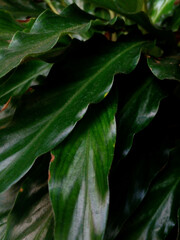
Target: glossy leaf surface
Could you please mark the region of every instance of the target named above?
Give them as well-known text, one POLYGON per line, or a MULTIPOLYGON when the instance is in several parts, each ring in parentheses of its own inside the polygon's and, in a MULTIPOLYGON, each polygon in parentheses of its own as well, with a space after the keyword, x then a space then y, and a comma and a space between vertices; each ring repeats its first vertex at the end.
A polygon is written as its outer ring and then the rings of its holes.
POLYGON ((49 160, 48 162, 49 154, 37 160, 36 164, 32 168, 25 177, 24 181, 19 188, 19 193, 16 200, 14 205, 10 213, 8 218, 6 232, 5 236, 2 240, 12 240, 10 239, 19 240, 25 240, 23 239, 32 240, 53 240, 53 233, 54 221, 52 209, 49 198, 47 180, 48 176, 48 172, 49 160))
POLYGON ((19 65, 24 58, 29 56, 35 55, 46 52, 52 48, 53 48, 62 34, 75 33, 80 33, 88 30, 90 26, 90 21, 94 18, 80 10, 77 6, 72 5, 65 9, 60 16, 56 15, 49 11, 46 11, 39 16, 33 25, 29 33, 23 32, 17 32, 13 38, 8 48, 9 49, 4 49, 0 51, 0 63, 1 67, 0 72, 0 78, 6 74, 11 70, 19 65))
POLYGON ((14 186, 13 186, 8 190, 0 194, 0 239, 3 240, 6 231, 7 225, 8 214, 9 214, 13 206, 17 195, 19 190, 19 185, 17 184, 14 186))
MULTIPOLYGON (((145 197, 151 183, 154 178, 164 167, 167 163, 170 150, 174 145, 176 135, 179 139, 179 115, 176 110, 177 103, 177 99, 172 100, 168 99, 164 99, 161 103, 159 111, 153 120, 147 128, 135 135, 134 143, 130 152, 125 158, 119 161, 119 151, 118 153, 119 146, 118 142, 121 137, 120 133, 118 132, 115 154, 115 159, 110 176, 110 187, 111 191, 110 200, 110 208, 105 240, 121 239, 121 231, 124 225, 140 204, 145 197), (174 105, 174 110, 172 107, 174 105)), ((137 231, 134 228, 132 235, 137 231)), ((151 203, 153 208, 154 200, 151 203)))
POLYGON ((56 226, 55 227, 55 239, 62 239, 66 240, 83 239, 89 240, 94 239, 103 239, 104 232, 106 224, 108 210, 109 196, 107 179, 113 158, 116 135, 115 113, 116 113, 116 99, 108 99, 97 105, 90 108, 83 120, 78 123, 78 125, 69 137, 58 147, 53 152, 53 161, 50 167, 51 178, 49 184, 50 195, 55 215, 56 226))
POLYGON ((148 240, 155 239, 164 239, 175 225, 177 220, 177 211, 179 206, 180 198, 179 190, 180 184, 180 180, 179 176, 180 174, 179 153, 179 149, 174 150, 170 157, 170 161, 163 173, 159 175, 152 185, 146 197, 135 213, 132 217, 126 224, 120 238, 129 240, 134 239, 144 239, 148 240))
POLYGON ((38 76, 47 76, 53 64, 49 64, 42 61, 36 60, 29 62, 25 63, 15 70, 10 76, 6 77, 0 79, 0 107, 4 105, 8 100, 11 96, 19 95, 25 92, 33 81, 35 81, 38 76))
POLYGON ((148 77, 144 76, 144 81, 142 85, 127 99, 127 101, 118 114, 117 117, 118 132, 120 136, 119 141, 119 146, 118 148, 120 160, 126 156, 129 152, 131 148, 133 141, 134 135, 149 125, 149 124, 157 113, 161 99, 165 97, 165 94, 156 82, 157 80, 152 77, 146 78, 148 77))
POLYGON ((96 39, 96 49, 94 46, 94 41, 90 41, 80 45, 73 54, 67 55, 65 59, 52 69, 52 73, 49 77, 52 85, 46 89, 30 94, 22 100, 22 105, 17 110, 11 125, 0 131, 0 140, 1 144, 0 151, 1 156, 0 163, 0 191, 4 191, 25 174, 31 166, 36 158, 42 154, 52 149, 64 139, 71 131, 74 127, 77 121, 82 118, 89 104, 99 101, 108 93, 112 86, 114 74, 118 72, 124 73, 128 73, 135 68, 140 56, 141 49, 145 43, 140 41, 136 42, 114 43, 106 41, 102 38, 99 42, 96 39), (53 88, 53 79, 57 81, 55 88, 53 88), (63 85, 59 79, 67 79, 63 85), (89 59, 85 58, 89 53, 89 59), (61 72, 58 71, 61 66, 61 72))
POLYGON ((23 30, 23 27, 19 24, 13 18, 8 12, 1 10, 0 11, 0 49, 5 48, 8 46, 10 41, 11 41, 12 37, 16 31, 21 30, 23 30))
POLYGON ((154 75, 158 78, 162 80, 165 79, 169 79, 176 80, 180 81, 180 56, 176 55, 178 56, 170 56, 168 57, 155 59, 151 57, 151 58, 148 59, 148 64, 150 69, 154 75))
POLYGON ((158 23, 162 21, 165 16, 173 12, 173 7, 175 0, 149 0, 147 1, 148 7, 148 11, 150 16, 153 23, 158 23))

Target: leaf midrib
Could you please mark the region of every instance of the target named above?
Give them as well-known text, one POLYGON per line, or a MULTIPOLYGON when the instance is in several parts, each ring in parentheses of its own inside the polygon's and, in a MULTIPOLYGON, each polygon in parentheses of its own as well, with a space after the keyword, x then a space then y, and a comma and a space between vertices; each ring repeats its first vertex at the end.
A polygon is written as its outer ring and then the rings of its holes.
MULTIPOLYGON (((76 97, 92 82, 96 77, 102 73, 104 69, 105 69, 114 62, 122 55, 131 49, 137 46, 142 44, 144 41, 143 42, 139 42, 126 49, 119 54, 114 58, 106 64, 105 65, 105 66, 98 71, 97 72, 93 77, 89 78, 89 81, 88 81, 72 96, 63 106, 55 115, 54 118, 51 119, 44 128, 43 127, 36 136, 36 137, 31 140, 29 145, 25 146, 27 147, 34 143, 42 133, 42 132, 46 131, 46 130, 56 119, 66 108, 71 102, 73 102, 76 97)), ((89 105, 88 103, 87 107, 89 105)), ((86 107, 85 105, 84 108, 86 107)))
POLYGON ((153 22, 156 23, 157 19, 161 16, 163 11, 166 7, 167 2, 170 2, 167 0, 163 6, 160 11, 159 10, 155 16, 154 18, 153 16, 153 22))

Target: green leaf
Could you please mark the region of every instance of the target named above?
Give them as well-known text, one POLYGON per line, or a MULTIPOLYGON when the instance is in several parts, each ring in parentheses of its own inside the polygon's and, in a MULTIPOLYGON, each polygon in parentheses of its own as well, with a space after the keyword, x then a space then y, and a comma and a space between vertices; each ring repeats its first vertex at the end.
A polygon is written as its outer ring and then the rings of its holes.
POLYGON ((178 30, 180 26, 180 6, 178 6, 174 11, 172 19, 172 27, 173 31, 178 31, 178 30))
POLYGON ((147 3, 149 15, 151 18, 152 22, 156 24, 160 24, 165 17, 169 14, 173 12, 173 7, 175 0, 148 0, 147 3))
POLYGON ((90 28, 91 24, 91 20, 94 18, 89 15, 85 13, 76 6, 72 5, 65 9, 60 16, 56 15, 49 11, 42 13, 37 19, 31 29, 30 33, 21 32, 17 32, 14 36, 8 48, 9 49, 4 49, 0 51, 0 63, 1 67, 0 72, 0 78, 6 74, 11 70, 19 65, 25 57, 32 56, 49 51, 57 42, 60 36, 65 34, 72 33, 82 33, 90 28))
POLYGON ((158 78, 162 80, 165 79, 169 79, 176 80, 180 81, 180 56, 178 55, 174 55, 176 56, 170 56, 162 58, 160 58, 156 59, 152 57, 147 59, 149 67, 153 74, 158 78))
POLYGON ((25 177, 25 178, 19 189, 19 193, 16 200, 14 205, 10 213, 8 218, 6 232, 5 236, 2 240, 10 240, 12 239, 17 240, 22 240, 26 239, 37 240, 43 239, 44 240, 53 240, 54 220, 51 204, 49 199, 47 179, 48 177, 49 154, 37 160, 35 164, 25 177))
POLYGON ((16 31, 25 29, 22 26, 16 22, 14 18, 7 12, 2 10, 0 10, 0 49, 5 48, 7 47, 12 38, 12 37, 16 31))
POLYGON ((171 31, 164 29, 166 30, 163 30, 154 26, 151 22, 149 18, 145 12, 140 11, 140 9, 141 8, 137 7, 142 5, 142 1, 133 1, 135 0, 129 1, 123 1, 119 0, 119 3, 118 1, 112 1, 100 0, 102 1, 96 0, 94 0, 90 2, 93 2, 97 4, 97 6, 104 7, 108 9, 110 9, 117 13, 126 17, 139 25, 148 32, 150 33, 157 38, 164 41, 164 40, 169 41, 174 41, 174 37, 171 31), (122 4, 127 5, 126 7, 130 9, 132 5, 132 8, 134 9, 130 14, 130 10, 124 10, 122 6, 124 5, 122 4), (134 10, 137 8, 137 11, 134 10))
POLYGON ((27 16, 33 17, 37 17, 41 12, 45 10, 46 7, 45 3, 40 3, 30 0, 16 0, 16 2, 13 1, 15 0, 0 0, 0 9, 3 9, 8 11, 13 14, 14 17, 18 18, 29 17, 27 16))
POLYGON ((97 39, 84 43, 80 43, 74 46, 75 52, 69 54, 58 64, 54 66, 49 77, 51 85, 46 88, 39 91, 38 90, 22 99, 21 107, 18 108, 11 124, 7 128, 0 130, 0 140, 1 144, 0 151, 0 192, 8 188, 25 174, 32 165, 35 159, 39 156, 57 146, 71 131, 74 127, 77 121, 81 119, 86 111, 89 104, 100 101, 108 93, 112 86, 114 74, 119 72, 124 73, 128 73, 136 67, 140 56, 141 48, 147 43, 142 41, 118 43, 113 43, 100 38, 99 43, 97 39), (54 88, 53 81, 57 80, 54 88), (64 83, 59 80, 65 79, 64 83))
MULTIPOLYGON (((123 0, 116 0, 112 1, 102 0, 91 0, 90 2, 94 3, 101 7, 105 7, 105 8, 114 10, 116 12, 118 11, 128 13, 135 13, 141 11, 143 7, 143 0, 127 0, 129 1, 123 0)), ((84 0, 86 1, 88 0, 84 0)))
POLYGON ((122 228, 128 219, 129 219, 145 197, 152 181, 166 164, 168 160, 170 149, 172 149, 172 144, 175 140, 175 135, 179 136, 179 117, 175 107, 180 105, 176 104, 177 100, 171 102, 171 100, 167 98, 161 102, 160 108, 156 116, 147 128, 137 134, 134 139, 134 143, 130 152, 125 158, 119 161, 119 138, 121 138, 120 132, 118 132, 115 152, 114 163, 111 170, 110 179, 110 208, 105 238, 105 240, 122 239, 118 234, 120 233, 122 228), (174 113, 172 107, 174 103, 174 113))
POLYGON ((49 64, 39 60, 35 60, 33 61, 27 62, 18 67, 10 76, 4 76, 6 77, 0 79, 0 107, 6 103, 10 97, 22 94, 27 90, 33 81, 35 81, 38 76, 47 76, 53 64, 49 64))
POLYGON ((78 239, 84 239, 88 240, 95 239, 103 239, 104 232, 106 224, 108 209, 109 198, 108 183, 107 179, 113 158, 116 135, 115 112, 116 114, 116 98, 112 97, 89 109, 86 115, 67 139, 53 151, 53 161, 50 166, 51 178, 49 184, 50 195, 55 215, 55 239, 71 240, 78 239))
POLYGON ((24 29, 22 25, 18 24, 14 18, 7 12, 2 10, 0 10, 0 36, 1 38, 5 38, 5 39, 9 38, 9 40, 11 39, 15 32, 19 30, 20 31, 24 29))
POLYGON ((180 180, 179 176, 180 174, 179 149, 175 149, 171 154, 169 163, 166 168, 157 178, 153 183, 146 197, 133 216, 129 220, 125 225, 123 230, 120 236, 119 235, 120 239, 128 240, 135 239, 143 239, 147 240, 156 239, 165 239, 175 225, 177 221, 177 212, 179 207, 180 197, 179 190, 180 184, 180 180))
POLYGON ((129 152, 133 143, 133 139, 135 134, 144 129, 152 120, 156 114, 159 108, 160 101, 165 97, 165 93, 160 87, 154 78, 150 76, 147 78, 145 75, 143 84, 131 94, 124 105, 120 111, 117 115, 117 120, 118 132, 120 136, 119 139, 119 148, 118 146, 119 156, 120 160, 126 156, 129 152))
POLYGON ((19 191, 19 184, 17 184, 13 186, 8 190, 0 194, 0 239, 3 240, 6 231, 7 223, 8 216, 13 206, 16 199, 17 195, 19 191))

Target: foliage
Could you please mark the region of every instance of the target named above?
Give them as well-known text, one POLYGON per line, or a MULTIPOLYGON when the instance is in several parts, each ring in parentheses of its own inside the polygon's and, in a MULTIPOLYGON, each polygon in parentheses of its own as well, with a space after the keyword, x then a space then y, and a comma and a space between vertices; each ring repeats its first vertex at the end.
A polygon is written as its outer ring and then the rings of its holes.
POLYGON ((97 239, 106 240, 120 239, 125 240, 164 240, 179 239, 180 196, 179 192, 180 182, 180 119, 178 111, 180 106, 180 13, 179 1, 144 0, 73 0, 46 0, 42 1, 34 0, 0 0, 0 176, 0 240, 93 240, 97 239))

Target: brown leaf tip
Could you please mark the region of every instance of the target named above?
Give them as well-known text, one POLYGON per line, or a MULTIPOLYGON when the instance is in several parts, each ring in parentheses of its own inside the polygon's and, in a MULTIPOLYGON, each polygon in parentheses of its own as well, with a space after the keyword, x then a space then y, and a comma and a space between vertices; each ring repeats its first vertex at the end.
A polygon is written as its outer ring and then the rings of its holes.
POLYGON ((5 110, 5 108, 6 110, 11 100, 11 96, 10 98, 0 111, 1 112, 5 110))

